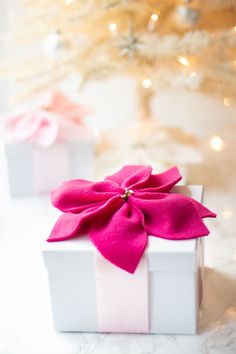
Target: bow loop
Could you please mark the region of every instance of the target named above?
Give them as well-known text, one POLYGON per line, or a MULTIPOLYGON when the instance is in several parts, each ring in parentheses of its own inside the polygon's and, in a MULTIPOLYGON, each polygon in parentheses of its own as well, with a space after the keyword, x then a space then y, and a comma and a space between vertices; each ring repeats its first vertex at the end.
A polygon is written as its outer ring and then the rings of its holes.
POLYGON ((152 167, 150 166, 136 165, 126 165, 128 166, 124 166, 121 170, 114 174, 105 178, 105 180, 112 181, 116 183, 122 187, 123 188, 127 188, 132 189, 137 188, 148 180, 150 176, 152 171, 152 167))
POLYGON ((122 192, 122 189, 114 183, 110 181, 94 182, 87 181, 87 180, 76 179, 74 180, 66 181, 58 188, 51 192, 51 197, 52 203, 55 207, 64 212, 79 213, 91 207, 98 207, 108 201, 108 200, 122 192))
POLYGON ((83 124, 83 118, 91 112, 86 108, 69 100, 66 96, 59 92, 55 92, 46 99, 44 98, 41 102, 36 105, 22 108, 22 111, 8 117, 4 125, 7 134, 12 141, 28 141, 40 147, 45 148, 50 146, 55 143, 56 140, 74 140, 79 138, 82 140, 91 138, 93 135, 89 128, 83 124))

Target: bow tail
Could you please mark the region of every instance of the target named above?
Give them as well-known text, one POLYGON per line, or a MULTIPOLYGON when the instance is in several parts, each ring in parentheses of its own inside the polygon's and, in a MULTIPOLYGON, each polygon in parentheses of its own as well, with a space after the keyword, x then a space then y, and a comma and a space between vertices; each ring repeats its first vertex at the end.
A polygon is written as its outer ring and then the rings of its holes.
POLYGON ((85 221, 87 219, 80 215, 82 214, 65 213, 60 216, 57 221, 53 228, 49 237, 47 240, 49 242, 64 241, 87 233, 89 229, 89 223, 85 221))
POLYGON ((102 255, 113 264, 130 273, 134 273, 141 258, 147 244, 147 234, 143 227, 142 220, 143 218, 142 213, 135 208, 131 208, 128 203, 124 202, 120 209, 110 217, 100 219, 93 223, 90 229, 89 234, 90 239, 102 255))

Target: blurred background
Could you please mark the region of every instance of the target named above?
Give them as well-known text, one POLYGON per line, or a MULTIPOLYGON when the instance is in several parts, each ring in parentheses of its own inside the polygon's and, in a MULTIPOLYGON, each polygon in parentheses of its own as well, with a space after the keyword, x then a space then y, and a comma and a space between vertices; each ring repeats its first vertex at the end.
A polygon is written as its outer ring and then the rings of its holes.
POLYGON ((7 0, 0 0, 1 57, 0 64, 0 167, 0 222, 0 241, 1 247, 0 270, 2 290, 0 294, 0 353, 68 353, 99 352, 119 353, 124 342, 129 353, 156 353, 158 346, 162 346, 162 353, 236 353, 236 278, 236 226, 234 221, 236 210, 236 158, 236 0, 170 0, 166 1, 98 0, 7 0), (212 236, 205 241, 206 280, 204 305, 201 312, 200 334, 196 340, 183 337, 176 339, 160 336, 138 336, 110 335, 55 334, 52 329, 46 280, 39 250, 48 233, 57 213, 50 207, 49 192, 63 180, 78 177, 98 180, 120 168, 125 164, 151 164, 157 173, 177 164, 183 174, 183 183, 205 185, 205 204, 218 214, 217 221, 208 221, 212 236))
MULTIPOLYGON (((99 177, 127 163, 151 163, 156 170, 161 170, 172 165, 178 165, 186 177, 192 178, 195 184, 196 171, 201 175, 196 177, 202 183, 206 183, 206 173, 199 173, 208 170, 212 185, 220 179, 223 184, 225 169, 234 168, 225 156, 232 156, 235 109, 235 65, 236 21, 234 1, 210 1, 204 9, 202 1, 169 1, 165 3, 156 1, 147 2, 143 1, 49 1, 38 0, 25 2, 23 7, 19 1, 1 2, 1 27, 4 34, 3 42, 5 59, 2 64, 2 75, 5 84, 1 98, 1 110, 8 116, 14 116, 16 110, 34 113, 45 106, 45 101, 58 91, 89 110, 89 114, 80 113, 79 123, 87 127, 96 137, 96 160, 94 164, 95 176, 99 177), (218 173, 213 172, 217 167, 218 173)), ((29 141, 31 137, 25 135, 26 126, 20 127, 17 120, 17 126, 2 130, 4 138, 8 137, 12 141, 29 141)), ((69 132, 64 140, 74 140, 69 132)), ((52 145, 52 141, 45 144, 52 145)))

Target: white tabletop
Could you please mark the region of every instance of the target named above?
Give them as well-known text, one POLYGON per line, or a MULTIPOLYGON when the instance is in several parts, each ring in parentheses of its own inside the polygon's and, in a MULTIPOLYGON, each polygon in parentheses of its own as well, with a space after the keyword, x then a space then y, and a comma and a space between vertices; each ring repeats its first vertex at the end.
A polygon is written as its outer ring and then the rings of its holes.
POLYGON ((46 239, 58 212, 50 204, 48 197, 32 197, 13 199, 9 199, 4 191, 0 203, 0 320, 0 354, 60 354, 81 353, 114 354, 124 353, 131 354, 151 353, 166 354, 188 354, 211 353, 228 354, 236 352, 236 230, 234 218, 236 199, 236 191, 234 183, 233 165, 230 171, 219 172, 209 171, 207 176, 204 172, 205 168, 199 166, 197 175, 195 171, 189 178, 191 183, 206 183, 205 204, 219 215, 217 220, 208 220, 207 224, 213 233, 205 239, 205 282, 204 303, 201 311, 199 334, 195 336, 114 334, 80 333, 56 333, 53 328, 46 271, 44 267, 40 251, 42 242, 46 239), (228 179, 224 182, 224 176, 228 179))
MULTIPOLYGON (((171 95, 167 93, 153 101, 153 111, 165 124, 179 126, 187 131, 198 132, 198 136, 206 138, 205 145, 201 148, 206 150, 204 163, 190 170, 189 180, 190 184, 206 184, 205 204, 219 215, 217 220, 208 220, 207 223, 212 232, 205 240, 205 286, 203 306, 201 313, 199 335, 194 336, 78 333, 56 333, 53 328, 46 271, 44 267, 40 251, 42 243, 47 237, 57 213, 50 205, 48 197, 11 199, 6 196, 4 173, 5 168, 0 157, 0 354, 135 354, 236 354, 236 225, 235 221, 236 211, 236 159, 235 108, 226 107, 220 102, 192 92, 184 93, 174 91, 171 95), (225 142, 224 151, 217 153, 209 152, 207 139, 219 131, 225 142), (229 128, 224 130, 226 123, 229 128)), ((86 89, 79 93, 80 101, 97 111, 95 122, 99 129, 119 127, 123 123, 125 127, 132 116, 134 122, 137 116, 134 90, 136 85, 130 78, 128 83, 122 78, 112 78, 110 82, 90 83, 90 90, 86 89)), ((5 6, 10 7, 14 0, 0 0, 0 28, 6 21, 3 15, 5 6)), ((0 98, 1 111, 6 103, 6 89, 3 85, 0 98)))

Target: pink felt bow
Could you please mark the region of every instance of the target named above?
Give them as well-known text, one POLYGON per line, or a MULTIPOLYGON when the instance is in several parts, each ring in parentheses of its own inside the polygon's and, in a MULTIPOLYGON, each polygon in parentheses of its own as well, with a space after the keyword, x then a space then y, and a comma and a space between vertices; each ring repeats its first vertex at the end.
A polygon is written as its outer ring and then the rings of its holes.
POLYGON ((51 97, 40 105, 33 109, 25 110, 22 112, 8 118, 5 124, 6 130, 13 141, 29 141, 40 147, 47 147, 52 145, 56 139, 61 140, 72 140, 78 138, 87 138, 92 135, 88 128, 83 125, 83 117, 89 113, 88 109, 82 106, 72 102, 60 92, 54 92, 51 97))
POLYGON ((117 266, 131 273, 134 272, 146 247, 148 235, 175 240, 179 240, 195 238, 210 234, 201 219, 207 217, 215 217, 216 215, 192 198, 169 192, 182 177, 175 166, 164 173, 153 175, 151 166, 133 165, 125 166, 119 171, 100 182, 92 182, 84 180, 73 180, 65 182, 57 189, 52 192, 51 196, 53 205, 64 213, 58 219, 48 239, 49 242, 66 240, 84 234, 88 233, 90 239, 104 257, 117 266))

